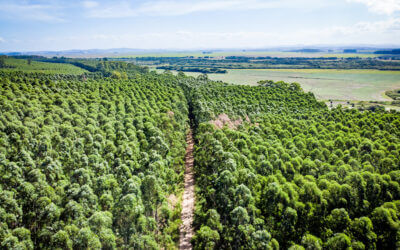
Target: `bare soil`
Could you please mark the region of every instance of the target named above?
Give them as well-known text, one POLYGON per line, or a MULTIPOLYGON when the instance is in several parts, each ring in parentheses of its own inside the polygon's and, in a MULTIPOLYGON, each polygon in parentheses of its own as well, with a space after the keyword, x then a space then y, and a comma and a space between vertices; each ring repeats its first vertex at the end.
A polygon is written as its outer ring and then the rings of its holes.
POLYGON ((214 125, 216 128, 221 129, 226 125, 231 129, 235 129, 240 125, 242 124, 243 120, 240 118, 236 120, 234 120, 230 119, 228 115, 223 113, 224 114, 220 114, 215 120, 210 121, 210 123, 214 125))

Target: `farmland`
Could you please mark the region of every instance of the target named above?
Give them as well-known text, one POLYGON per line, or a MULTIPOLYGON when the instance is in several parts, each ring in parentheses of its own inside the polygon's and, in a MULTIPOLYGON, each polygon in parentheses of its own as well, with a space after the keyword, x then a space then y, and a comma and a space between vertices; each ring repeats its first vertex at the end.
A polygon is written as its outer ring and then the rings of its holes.
MULTIPOLYGON (((327 100, 331 99, 335 100, 382 101, 390 101, 391 99, 383 94, 387 90, 398 88, 400 87, 400 71, 357 70, 347 70, 293 69, 230 69, 227 74, 208 74, 208 77, 213 80, 226 82, 236 84, 257 85, 258 81, 267 79, 276 81, 295 82, 299 82, 304 90, 313 92, 318 99, 323 100, 327 100)), ((189 73, 185 72, 185 74, 193 76, 199 75, 199 73, 189 73)))
POLYGON ((204 55, 199 57, 137 57, 132 59, 126 58, 121 60, 130 60, 136 64, 148 66, 161 72, 163 70, 182 71, 191 76, 196 76, 200 73, 208 73, 208 77, 213 80, 226 82, 235 84, 256 85, 258 81, 265 80, 292 82, 299 82, 305 91, 312 91, 319 100, 365 101, 392 102, 391 98, 385 95, 385 91, 392 90, 400 87, 400 64, 398 60, 394 60, 397 56, 383 56, 376 54, 344 54, 320 53, 275 52, 277 54, 256 54, 247 52, 237 55, 233 54, 217 56, 217 54, 204 55))

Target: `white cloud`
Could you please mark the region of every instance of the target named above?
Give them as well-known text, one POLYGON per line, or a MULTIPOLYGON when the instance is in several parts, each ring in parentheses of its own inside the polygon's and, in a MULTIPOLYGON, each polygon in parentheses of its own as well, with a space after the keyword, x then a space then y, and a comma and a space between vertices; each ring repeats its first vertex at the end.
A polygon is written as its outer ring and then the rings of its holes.
POLYGON ((94 1, 85 1, 81 4, 86 8, 94 8, 98 6, 99 5, 98 2, 94 1))
POLYGON ((127 2, 119 2, 109 5, 99 5, 94 7, 88 8, 87 12, 87 16, 89 17, 96 18, 121 18, 125 17, 136 16, 137 15, 137 11, 127 2))
POLYGON ((87 17, 102 18, 119 18, 136 16, 140 15, 155 16, 174 16, 185 15, 198 12, 223 11, 232 11, 236 10, 240 11, 247 10, 253 10, 278 8, 317 7, 328 3, 324 1, 312 0, 259 0, 185 0, 160 0, 158 1, 154 0, 137 5, 132 4, 130 1, 123 0, 114 2, 111 4, 107 4, 92 6, 87 13, 87 17))
POLYGON ((66 38, 57 38, 51 37, 47 42, 51 44, 58 44, 58 42, 66 42, 72 48, 78 48, 83 49, 83 44, 93 49, 93 43, 99 48, 119 48, 123 47, 128 48, 153 49, 196 49, 219 48, 258 48, 279 46, 329 44, 379 44, 396 43, 400 42, 400 18, 394 18, 386 21, 376 22, 362 22, 349 26, 335 26, 322 29, 302 29, 291 32, 267 32, 263 31, 257 32, 242 31, 232 32, 216 32, 176 31, 153 33, 131 34, 133 33, 117 34, 97 34, 82 36, 73 36, 66 38))
POLYGON ((312 45, 313 44, 386 44, 390 43, 392 44, 400 42, 400 18, 391 18, 385 21, 369 22, 360 22, 353 25, 345 26, 333 26, 318 30, 314 29, 310 29, 297 32, 293 34, 293 39, 312 45))
POLYGON ((227 47, 227 46, 238 47, 258 47, 266 45, 264 44, 270 45, 277 42, 284 42, 285 40, 280 38, 282 35, 265 32, 206 32, 184 31, 177 31, 173 32, 146 33, 140 34, 98 34, 83 36, 73 36, 66 38, 59 38, 49 37, 46 42, 55 44, 61 41, 61 40, 76 48, 82 48, 82 44, 88 45, 96 44, 97 47, 102 48, 119 48, 123 47, 130 48, 153 49, 161 48, 172 49, 183 49, 227 47))
POLYGON ((379 36, 381 34, 394 32, 400 30, 400 18, 392 18, 383 21, 371 22, 359 22, 354 25, 350 26, 337 26, 326 29, 323 31, 327 34, 334 35, 355 35, 370 34, 375 36, 379 36))
POLYGON ((381 14, 386 14, 390 15, 398 11, 400 11, 400 0, 346 0, 349 2, 354 2, 361 3, 366 5, 370 11, 375 12, 381 14))
POLYGON ((276 1, 270 1, 262 2, 254 0, 250 0, 246 1, 242 0, 220 0, 218 1, 184 1, 186 2, 178 1, 162 1, 150 3, 146 3, 138 8, 137 11, 140 13, 154 15, 183 15, 192 13, 196 12, 213 11, 236 10, 260 9, 271 8, 280 3, 276 1))
POLYGON ((0 43, 6 42, 5 41, 1 36, 0 38, 0 43))
POLYGON ((64 21, 65 20, 59 16, 58 11, 61 7, 50 3, 39 4, 30 4, 25 1, 5 1, 0 4, 0 13, 5 17, 14 19, 31 20, 45 21, 56 22, 64 21))

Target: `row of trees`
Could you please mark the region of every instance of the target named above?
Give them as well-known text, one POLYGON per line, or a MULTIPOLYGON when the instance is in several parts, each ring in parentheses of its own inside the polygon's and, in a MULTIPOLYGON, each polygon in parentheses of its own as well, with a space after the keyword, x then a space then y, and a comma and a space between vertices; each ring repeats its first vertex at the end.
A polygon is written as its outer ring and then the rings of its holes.
POLYGON ((158 66, 157 69, 172 70, 174 70, 184 72, 197 72, 205 74, 216 73, 223 74, 227 73, 227 70, 223 69, 215 68, 210 68, 192 67, 173 66, 158 66))
MULTIPOLYGON (((141 73, 145 73, 149 72, 148 67, 141 67, 136 65, 132 63, 128 63, 120 61, 110 61, 106 58, 100 59, 77 59, 62 57, 58 57, 48 58, 40 56, 16 56, 12 57, 14 61, 25 62, 29 62, 33 61, 38 62, 48 62, 47 66, 51 66, 52 69, 58 65, 63 65, 65 69, 69 66, 73 65, 81 69, 92 73, 96 73, 102 77, 108 77, 113 76, 113 78, 120 78, 127 79, 129 75, 129 77, 134 77, 135 74, 141 73)), ((58 73, 71 74, 75 74, 71 72, 65 72, 65 70, 60 69, 58 73)), ((18 70, 22 69, 21 65, 14 65, 18 70)), ((41 65, 44 70, 47 70, 46 65, 42 63, 41 65)), ((50 72, 53 74, 57 74, 57 72, 50 72)), ((1 60, 0 63, 1 66, 1 60)))
POLYGON ((194 239, 195 248, 252 249, 279 248, 306 249, 394 249, 400 245, 400 113, 376 112, 338 109, 328 110, 325 105, 316 101, 312 94, 304 93, 298 85, 265 81, 258 87, 224 85, 203 79, 186 84, 191 94, 190 99, 192 112, 198 126, 196 132, 195 162, 196 182, 198 186, 195 223, 197 229, 194 239), (240 118, 241 123, 233 127, 226 126, 221 129, 214 125, 220 114, 227 114, 232 121, 240 118))
POLYGON ((180 208, 168 200, 169 195, 179 193, 182 188, 185 147, 185 135, 188 117, 187 103, 183 91, 175 87, 175 78, 169 75, 143 74, 132 75, 129 80, 95 77, 82 80, 79 76, 18 73, 0 73, 0 248, 89 249, 99 249, 130 248, 137 249, 174 248, 179 236, 180 208))

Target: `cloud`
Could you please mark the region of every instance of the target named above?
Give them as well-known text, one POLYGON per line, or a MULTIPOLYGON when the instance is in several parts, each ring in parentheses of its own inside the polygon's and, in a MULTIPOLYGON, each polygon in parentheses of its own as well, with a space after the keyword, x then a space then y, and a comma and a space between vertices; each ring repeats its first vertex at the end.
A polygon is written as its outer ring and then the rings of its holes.
POLYGON ((276 1, 269 1, 263 2, 252 0, 245 1, 241 0, 220 0, 218 1, 162 1, 150 3, 146 3, 138 8, 137 11, 142 14, 159 15, 183 15, 197 12, 214 11, 241 10, 258 9, 272 8, 280 3, 276 1))
POLYGON ((381 14, 385 14, 390 15, 398 11, 400 11, 400 0, 346 0, 349 2, 353 2, 365 4, 371 12, 373 12, 381 14))
POLYGON ((123 47, 128 48, 151 49, 197 49, 220 48, 262 48, 278 46, 329 44, 386 44, 389 42, 400 41, 400 18, 392 18, 388 20, 376 22, 360 22, 353 25, 345 26, 334 26, 323 29, 300 29, 290 32, 273 32, 261 31, 257 32, 249 31, 223 32, 201 32, 190 30, 184 30, 164 32, 134 33, 114 34, 104 33, 66 37, 60 38, 49 37, 45 43, 56 44, 63 41, 73 48, 78 48, 83 49, 85 45, 87 49, 92 48, 94 43, 98 48, 119 48, 123 47))
MULTIPOLYGON (((206 32, 184 31, 169 32, 153 32, 138 34, 131 34, 127 33, 123 34, 97 34, 82 36, 73 36, 60 38, 54 37, 49 37, 44 43, 49 43, 56 44, 61 41, 66 42, 71 46, 81 49, 83 44, 90 46, 86 48, 92 48, 93 44, 101 48, 119 48, 124 47, 128 48, 157 49, 161 48, 168 49, 183 49, 227 47, 229 43, 232 48, 237 47, 258 47, 276 42, 277 34, 274 34, 266 32, 206 32)), ((279 42, 283 42, 283 39, 279 39, 279 42)))
POLYGON ((136 10, 132 7, 130 3, 126 2, 116 2, 112 4, 106 4, 94 6, 95 5, 90 6, 86 5, 87 12, 86 16, 90 17, 91 18, 119 18, 135 16, 138 14, 136 10))
POLYGON ((1 43, 5 42, 5 38, 4 40, 1 36, 0 39, 0 43, 1 43))
POLYGON ((359 22, 353 25, 349 26, 335 26, 324 30, 325 33, 332 35, 356 35, 369 34, 377 36, 380 34, 389 33, 397 31, 400 31, 400 18, 390 18, 384 21, 368 22, 359 22))
POLYGON ((32 20, 54 22, 59 22, 66 21, 60 17, 59 11, 61 7, 52 3, 31 3, 24 1, 5 1, 0 4, 0 12, 2 16, 7 18, 16 20, 20 19, 25 20, 32 20))
POLYGON ((301 43, 312 45, 315 44, 379 44, 398 43, 400 40, 400 18, 391 18, 387 20, 372 22, 359 22, 355 24, 346 26, 332 26, 321 29, 308 29, 299 31, 292 34, 293 38, 301 43))
POLYGON ((81 4, 86 8, 94 8, 98 6, 99 4, 98 2, 94 1, 85 1, 81 4))
POLYGON ((177 16, 200 12, 223 11, 233 11, 254 10, 278 8, 315 7, 321 6, 321 4, 326 4, 326 1, 308 0, 270 0, 266 1, 260 0, 181 0, 154 0, 135 5, 129 1, 124 0, 120 1, 116 1, 111 4, 105 4, 88 7, 87 17, 96 18, 120 18, 137 16, 141 15, 154 16, 177 16))

